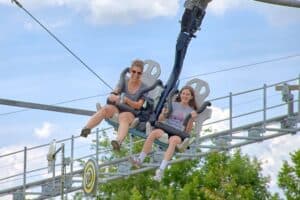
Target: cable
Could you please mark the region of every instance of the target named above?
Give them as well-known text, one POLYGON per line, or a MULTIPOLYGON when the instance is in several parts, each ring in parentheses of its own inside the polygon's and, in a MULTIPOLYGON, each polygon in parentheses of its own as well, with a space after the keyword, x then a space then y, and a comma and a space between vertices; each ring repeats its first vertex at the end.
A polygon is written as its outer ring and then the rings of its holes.
MULTIPOLYGON (((276 58, 272 59, 254 63, 250 64, 247 64, 236 67, 226 68, 226 69, 209 72, 195 75, 186 77, 181 79, 182 80, 188 79, 200 76, 204 76, 218 73, 226 71, 229 71, 237 69, 249 67, 261 64, 273 62, 281 60, 284 60, 300 56, 300 54, 294 54, 296 55, 292 55, 276 58)), ((54 105, 58 105, 77 101, 84 100, 91 98, 99 97, 104 96, 109 94, 101 94, 99 95, 98 95, 86 97, 76 99, 68 100, 64 102, 61 102, 53 104, 54 105)), ((19 110, 5 113, 1 113, 0 116, 8 115, 26 111, 30 110, 32 109, 23 109, 19 110)))
POLYGON ((300 56, 300 54, 294 54, 296 55, 291 55, 282 57, 274 58, 275 59, 266 60, 249 64, 247 64, 235 67, 227 68, 210 72, 199 74, 198 74, 191 76, 185 77, 180 80, 183 80, 193 78, 200 76, 205 76, 222 72, 229 71, 237 69, 249 67, 258 65, 268 63, 274 62, 282 60, 285 60, 293 58, 298 57, 300 56))
POLYGON ((47 32, 60 44, 73 56, 87 69, 92 73, 103 83, 109 88, 112 90, 114 89, 103 79, 93 70, 81 59, 72 51, 55 35, 37 19, 26 9, 23 7, 21 3, 16 0, 11 0, 13 4, 13 2, 19 7, 23 10, 36 22, 47 32))
MULTIPOLYGON (((59 105, 72 102, 84 100, 93 98, 97 97, 101 97, 109 95, 108 94, 108 93, 106 94, 102 94, 86 97, 74 99, 69 100, 53 104, 51 104, 52 106, 57 105, 59 105)), ((0 114, 0 116, 3 116, 12 114, 28 111, 33 109, 29 109, 29 108, 27 109, 22 109, 15 111, 3 113, 0 114)))

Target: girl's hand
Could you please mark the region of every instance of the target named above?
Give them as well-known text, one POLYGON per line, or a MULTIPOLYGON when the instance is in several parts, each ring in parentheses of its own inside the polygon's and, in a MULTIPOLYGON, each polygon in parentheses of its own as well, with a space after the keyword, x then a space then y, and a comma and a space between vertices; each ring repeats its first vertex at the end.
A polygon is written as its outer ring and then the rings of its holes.
POLYGON ((168 109, 164 107, 162 110, 163 115, 164 114, 167 114, 168 113, 168 109))
POLYGON ((191 114, 191 118, 195 121, 198 116, 197 112, 196 111, 192 111, 191 114))
POLYGON ((164 107, 162 110, 162 113, 164 117, 166 117, 169 111, 168 109, 164 107))

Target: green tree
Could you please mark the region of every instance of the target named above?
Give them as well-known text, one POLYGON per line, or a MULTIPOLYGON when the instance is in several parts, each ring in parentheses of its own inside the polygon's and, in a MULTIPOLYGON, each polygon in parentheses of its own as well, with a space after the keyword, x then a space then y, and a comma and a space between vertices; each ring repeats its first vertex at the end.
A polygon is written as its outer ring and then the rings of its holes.
MULTIPOLYGON (((261 169, 260 164, 256 159, 250 160, 248 156, 242 155, 238 149, 232 156, 228 153, 213 153, 200 160, 187 161, 182 163, 175 164, 166 170, 163 180, 159 184, 151 179, 154 172, 150 171, 142 174, 131 176, 125 180, 120 180, 99 186, 100 193, 107 198, 112 199, 159 199, 163 200, 176 199, 190 200, 188 199, 211 200, 222 200, 226 199, 231 200, 254 200, 279 199, 277 195, 273 196, 267 189, 268 178, 261 175, 261 169)), ((102 199, 100 196, 98 199, 102 199)))
MULTIPOLYGON (((154 170, 145 172, 141 174, 133 175, 124 179, 112 181, 106 184, 100 184, 97 199, 111 199, 115 200, 132 199, 170 200, 177 199, 188 200, 192 199, 199 200, 272 200, 279 200, 278 194, 273 196, 268 190, 269 177, 262 177, 260 163, 255 159, 251 159, 247 156, 242 154, 239 149, 232 154, 228 152, 218 153, 212 153, 205 157, 198 159, 183 162, 172 165, 165 172, 164 177, 160 183, 153 180, 154 170)), ((123 152, 116 154, 108 155, 105 159, 110 160, 116 157, 124 156, 127 152, 123 152)), ((140 152, 142 144, 134 145, 134 152, 140 152)), ((109 145, 109 141, 105 140, 101 136, 102 140, 101 145, 104 146, 109 145)), ((80 195, 78 193, 76 196, 80 199, 80 195)))
POLYGON ((279 187, 283 189, 285 195, 288 200, 299 200, 300 198, 300 150, 290 154, 292 163, 290 164, 286 161, 284 161, 284 163, 279 173, 278 177, 278 181, 279 187))

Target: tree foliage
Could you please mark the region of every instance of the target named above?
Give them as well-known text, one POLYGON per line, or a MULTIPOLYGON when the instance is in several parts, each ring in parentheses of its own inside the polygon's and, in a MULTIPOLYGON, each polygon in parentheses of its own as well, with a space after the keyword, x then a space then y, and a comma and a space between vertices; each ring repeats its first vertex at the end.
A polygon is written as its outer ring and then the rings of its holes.
POLYGON ((285 195, 287 199, 288 200, 299 200, 300 198, 300 150, 290 154, 292 163, 290 165, 286 160, 284 163, 279 173, 278 178, 278 184, 281 189, 283 189, 285 195))
POLYGON ((235 200, 255 200, 278 199, 277 195, 273 197, 267 189, 268 178, 262 176, 260 164, 256 159, 250 160, 248 156, 242 155, 238 149, 232 156, 228 153, 213 153, 200 160, 187 161, 182 163, 175 164, 166 170, 163 180, 159 183, 151 179, 155 172, 151 171, 128 177, 127 179, 115 181, 104 185, 99 186, 99 194, 98 199, 131 199, 135 200, 144 199, 152 199, 169 200, 178 199, 187 200, 191 199, 208 200, 222 200, 226 199, 235 200))
MULTIPOLYGON (((133 175, 123 179, 110 182, 106 184, 100 184, 99 187, 97 199, 104 199, 121 200, 125 199, 138 200, 144 199, 157 200, 171 200, 175 199, 186 200, 225 200, 279 200, 278 194, 272 196, 268 189, 267 183, 269 182, 268 177, 262 177, 260 163, 255 159, 251 159, 247 156, 242 154, 240 150, 236 150, 233 154, 228 152, 218 153, 213 153, 203 158, 187 161, 175 164, 166 169, 164 177, 160 183, 153 180, 154 170, 145 172, 141 174, 133 175)), ((123 149, 122 152, 117 154, 114 153, 101 158, 108 160, 118 157, 122 157, 129 152, 123 149)), ((133 152, 140 152, 143 143, 134 146, 133 152)), ((109 145, 109 140, 102 137, 101 146, 105 146, 109 145)), ((82 199, 82 194, 78 193, 75 199, 82 199)), ((111 167, 110 172, 115 171, 111 167)))

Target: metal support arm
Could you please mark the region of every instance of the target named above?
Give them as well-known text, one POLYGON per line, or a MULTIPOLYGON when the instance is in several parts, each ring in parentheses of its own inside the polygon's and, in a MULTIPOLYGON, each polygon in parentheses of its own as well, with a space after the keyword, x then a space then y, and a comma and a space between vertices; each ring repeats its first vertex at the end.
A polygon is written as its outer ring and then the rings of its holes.
POLYGON ((160 113, 169 94, 174 87, 175 87, 182 69, 184 60, 188 46, 191 40, 195 35, 196 31, 199 30, 200 26, 205 15, 205 10, 208 4, 212 0, 187 0, 185 3, 185 10, 181 22, 181 30, 178 37, 176 47, 175 56, 175 60, 174 64, 173 69, 165 87, 155 111, 154 117, 152 116, 150 120, 152 124, 157 120, 160 113))
POLYGON ((267 3, 279 5, 284 6, 286 6, 300 8, 300 1, 298 0, 254 0, 257 1, 267 3))

